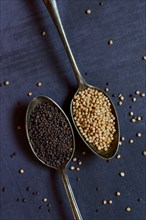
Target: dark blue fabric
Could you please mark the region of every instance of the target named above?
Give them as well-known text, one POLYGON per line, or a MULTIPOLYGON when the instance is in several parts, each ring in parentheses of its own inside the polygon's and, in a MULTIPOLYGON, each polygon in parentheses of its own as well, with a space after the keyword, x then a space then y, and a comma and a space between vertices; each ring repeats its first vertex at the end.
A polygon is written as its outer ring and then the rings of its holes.
MULTIPOLYGON (((145 99, 133 94, 137 90, 145 93, 145 68, 146 62, 141 57, 146 55, 145 34, 145 16, 146 0, 103 0, 104 6, 99 5, 100 0, 58 0, 58 6, 64 27, 73 52, 80 70, 83 75, 88 82, 103 89, 107 87, 105 83, 109 82, 109 94, 116 106, 120 120, 121 134, 126 139, 120 147, 119 152, 121 159, 114 158, 108 162, 95 156, 83 143, 75 131, 76 139, 76 149, 75 156, 82 161, 80 172, 67 170, 68 175, 77 201, 84 220, 146 220, 146 214, 146 167, 146 158, 141 153, 146 150, 145 127, 145 99), (144 120, 134 123, 130 123, 129 111, 134 111, 135 116, 142 116, 144 120), (124 97, 123 106, 117 106, 118 98, 111 95, 123 93, 124 97), (113 200, 113 204, 103 205, 102 200, 113 200), (135 103, 131 101, 130 93, 138 99, 135 103), (120 198, 113 195, 118 191, 122 192, 120 198), (92 13, 88 15, 84 13, 86 9, 91 9, 92 13), (123 178, 118 175, 122 170, 126 174, 123 178), (114 43, 110 47, 107 43, 111 38, 114 43), (136 137, 137 132, 143 133, 141 138, 136 137), (125 207, 131 207, 131 212, 126 212, 125 207), (134 140, 134 144, 129 144, 130 139, 134 140), (86 151, 86 156, 82 155, 82 151, 86 151), (99 191, 95 190, 99 186, 99 191), (79 177, 80 181, 75 180, 79 177)), ((59 173, 44 166, 37 161, 30 149, 26 138, 24 120, 27 106, 32 97, 43 94, 53 98, 64 110, 70 118, 69 107, 70 101, 77 88, 76 80, 60 39, 52 21, 42 1, 38 0, 1 0, 1 77, 0 81, 1 101, 1 150, 0 154, 1 168, 0 174, 1 194, 1 207, 0 220, 72 220, 73 218, 59 173), (47 204, 41 201, 45 196, 52 205, 49 213, 47 204), (17 201, 17 198, 26 198, 27 202, 17 201), (4 86, 3 82, 9 80, 10 86, 4 86), (36 82, 42 82, 42 87, 37 87, 36 82), (25 171, 24 175, 18 172, 21 168, 25 171), (46 36, 41 36, 41 31, 46 31, 46 36), (28 92, 34 93, 31 97, 26 96, 28 92), (38 195, 32 195, 33 191, 38 191, 38 195), (31 191, 26 191, 27 186, 31 187, 31 191), (16 156, 10 157, 13 152, 16 152, 16 156), (41 210, 37 209, 40 205, 44 206, 41 210), (21 126, 21 130, 17 130, 17 126, 21 126)), ((74 162, 70 163, 77 166, 74 162)))

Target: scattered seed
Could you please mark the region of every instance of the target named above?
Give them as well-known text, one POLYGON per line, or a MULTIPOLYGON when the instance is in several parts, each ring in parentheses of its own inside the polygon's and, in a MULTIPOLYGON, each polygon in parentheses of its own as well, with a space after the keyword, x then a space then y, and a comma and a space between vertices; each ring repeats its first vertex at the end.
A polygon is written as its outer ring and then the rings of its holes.
POLYGON ((24 169, 20 169, 19 172, 20 174, 24 174, 24 169))
POLYGON ((32 96, 32 92, 28 92, 27 94, 28 96, 32 96))
POLYGON ((23 197, 22 202, 26 203, 24 202, 27 202, 26 198, 24 198, 23 197))
POLYGON ((129 140, 130 145, 131 144, 134 143, 133 139, 129 140))
POLYGON ((135 123, 137 121, 135 120, 137 119, 133 118, 132 117, 131 122, 135 123))
POLYGON ((43 202, 47 202, 47 198, 43 198, 43 202))
POLYGON ((143 155, 146 156, 146 151, 143 151, 143 155))
POLYGON ((113 40, 109 40, 108 43, 109 45, 113 45, 113 40))
POLYGON ((132 116, 135 114, 132 112, 130 112, 129 115, 132 116))
POLYGON ((108 203, 106 202, 108 201, 104 200, 102 202, 104 205, 108 203))
POLYGON ((129 208, 128 206, 125 210, 128 212, 132 211, 131 210, 130 206, 129 208))
POLYGON ((142 60, 146 60, 146 56, 141 57, 144 59, 142 60))
POLYGON ((80 161, 78 161, 78 165, 82 165, 82 162, 80 161))
POLYGON ((43 85, 41 84, 43 83, 39 82, 37 84, 38 87, 41 87, 43 85))
POLYGON ((46 32, 44 31, 42 31, 41 35, 44 36, 46 35, 46 32))
POLYGON ((125 139, 124 135, 123 137, 122 135, 121 140, 124 141, 125 139))
POLYGON ((116 192, 115 194, 116 196, 120 196, 122 194, 120 192, 116 192))
POLYGON ((137 133, 137 137, 141 137, 143 135, 141 133, 137 133))
POLYGON ((74 157, 72 160, 72 161, 76 162, 77 160, 78 159, 74 157))
POLYGON ((114 202, 111 200, 109 200, 108 203, 111 204, 114 202))
POLYGON ((76 167, 72 166, 71 165, 70 170, 75 170, 75 168, 76 167))
POLYGON ((5 81, 4 84, 5 85, 7 86, 11 83, 9 81, 5 81))
POLYGON ((3 187, 2 190, 2 192, 5 192, 6 191, 6 187, 3 187))
POLYGON ((139 95, 140 93, 140 91, 135 91, 135 94, 139 95))
POLYGON ((119 103, 118 101, 118 105, 122 106, 121 105, 123 104, 121 100, 119 103))
POLYGON ((89 9, 87 9, 86 12, 86 14, 91 14, 91 10, 89 9))
POLYGON ((102 6, 105 4, 102 2, 100 2, 99 5, 102 6))
POLYGON ((136 102, 136 98, 134 96, 132 99, 133 102, 136 102))
POLYGON ((82 155, 85 155, 87 153, 84 151, 83 150, 82 155))
POLYGON ((140 117, 137 117, 137 120, 140 121, 142 120, 142 117, 138 116, 140 117))
POLYGON ((120 153, 119 155, 116 156, 117 159, 120 159, 121 157, 120 153))
POLYGON ((141 97, 145 97, 145 93, 141 93, 140 95, 141 97))
POLYGON ((78 167, 77 166, 76 171, 80 171, 80 168, 78 167))
POLYGON ((31 191, 31 187, 27 187, 26 190, 27 191, 31 191))
POLYGON ((124 100, 124 96, 120 96, 119 98, 122 102, 124 100))
POLYGON ((120 147, 122 144, 121 140, 119 143, 120 147))
POLYGON ((109 88, 105 88, 105 91, 108 92, 109 90, 109 88))
POLYGON ((123 177, 125 176, 125 173, 124 172, 120 172, 120 176, 123 177))

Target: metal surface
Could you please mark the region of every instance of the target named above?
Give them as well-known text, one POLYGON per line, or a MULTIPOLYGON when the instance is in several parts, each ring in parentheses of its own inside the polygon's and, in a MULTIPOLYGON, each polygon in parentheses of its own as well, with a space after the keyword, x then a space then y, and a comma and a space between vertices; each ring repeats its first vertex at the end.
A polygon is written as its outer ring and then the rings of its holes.
POLYGON ((102 150, 98 150, 95 146, 86 142, 86 141, 80 132, 74 120, 72 109, 72 105, 73 99, 71 102, 70 109, 73 122, 79 134, 82 139, 91 150, 97 155, 104 159, 110 159, 114 157, 118 150, 118 147, 120 135, 120 130, 118 116, 114 105, 112 101, 108 95, 102 90, 96 87, 94 87, 86 83, 86 82, 83 78, 78 68, 75 60, 68 42, 63 26, 61 20, 58 10, 56 0, 44 0, 44 2, 54 22, 59 34, 62 41, 65 49, 69 58, 71 64, 77 80, 78 84, 78 89, 75 95, 80 91, 85 89, 86 88, 90 87, 91 88, 97 89, 97 90, 102 92, 107 96, 111 103, 112 112, 114 115, 116 119, 116 131, 114 135, 114 139, 111 145, 108 149, 107 151, 102 150))
POLYGON ((76 201, 70 184, 68 177, 66 173, 66 167, 72 158, 74 154, 75 148, 75 139, 73 130, 70 122, 68 118, 64 112, 58 104, 48 97, 46 96, 37 96, 39 97, 35 97, 29 104, 26 113, 25 124, 26 132, 29 144, 34 154, 40 162, 41 162, 47 166, 58 170, 59 171, 62 178, 63 182, 66 192, 68 198, 72 211, 73 215, 75 220, 82 220, 82 218, 76 201), (50 104, 55 106, 61 111, 69 125, 72 133, 73 141, 73 151, 71 156, 68 162, 62 166, 58 168, 45 164, 44 161, 39 158, 35 152, 30 140, 28 129, 28 126, 30 118, 31 113, 37 105, 44 102, 46 103, 50 103, 50 104))

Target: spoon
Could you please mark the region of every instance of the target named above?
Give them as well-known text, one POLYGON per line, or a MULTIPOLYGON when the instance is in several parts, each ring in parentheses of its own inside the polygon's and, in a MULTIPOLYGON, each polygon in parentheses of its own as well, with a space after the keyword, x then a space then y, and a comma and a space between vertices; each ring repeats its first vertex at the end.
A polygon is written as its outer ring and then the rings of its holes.
POLYGON ((29 144, 34 154, 40 162, 41 162, 49 167, 53 168, 59 171, 62 178, 62 179, 65 189, 67 195, 71 208, 74 218, 74 220, 83 220, 81 215, 71 187, 68 177, 66 173, 66 168, 73 156, 75 149, 75 140, 73 130, 69 120, 64 112, 58 104, 56 103, 51 99, 46 96, 37 96, 39 97, 35 97, 29 104, 26 113, 25 124, 26 132, 29 144), (48 163, 39 157, 38 156, 34 149, 34 147, 32 143, 32 140, 29 133, 29 124, 31 116, 31 114, 37 105, 42 104, 42 103, 46 103, 51 104, 51 105, 56 107, 66 120, 66 122, 67 122, 72 134, 72 153, 70 157, 64 164, 58 167, 57 166, 53 166, 49 164, 49 161, 47 161, 48 163))
POLYGON ((70 108, 71 116, 74 124, 80 136, 85 143, 91 150, 93 152, 100 157, 104 159, 110 159, 114 157, 117 152, 119 147, 118 144, 119 144, 120 130, 118 117, 114 104, 108 95, 101 89, 97 87, 92 87, 94 86, 90 85, 85 81, 80 72, 77 65, 72 52, 66 36, 58 10, 56 0, 44 0, 44 2, 52 18, 57 29, 65 49, 73 69, 78 84, 78 88, 75 94, 76 95, 77 95, 79 91, 85 90, 86 88, 90 88, 98 90, 98 91, 103 93, 109 100, 111 104, 112 115, 113 114, 115 118, 115 127, 116 131, 114 134, 114 138, 110 146, 107 151, 102 150, 98 150, 93 144, 89 144, 82 135, 79 130, 74 119, 73 112, 73 100, 71 101, 70 108))

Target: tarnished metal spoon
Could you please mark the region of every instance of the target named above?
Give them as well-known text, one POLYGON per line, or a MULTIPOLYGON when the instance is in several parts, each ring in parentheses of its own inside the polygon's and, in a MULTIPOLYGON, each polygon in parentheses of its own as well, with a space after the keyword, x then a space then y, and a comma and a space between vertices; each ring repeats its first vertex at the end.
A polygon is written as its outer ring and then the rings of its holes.
POLYGON ((41 162, 47 166, 58 170, 60 172, 63 182, 66 192, 70 205, 73 214, 74 220, 83 220, 81 215, 71 187, 68 177, 66 173, 66 168, 68 164, 72 158, 73 155, 75 150, 75 142, 74 133, 71 125, 69 120, 64 112, 58 104, 51 99, 46 96, 37 96, 39 97, 35 97, 29 104, 26 113, 25 124, 26 132, 29 144, 34 154, 40 162, 41 162), (57 107, 59 111, 63 114, 71 130, 72 134, 72 141, 73 139, 72 148, 72 154, 68 161, 66 163, 59 167, 55 167, 51 165, 47 165, 49 164, 49 161, 47 161, 48 163, 46 164, 43 160, 39 158, 33 147, 31 137, 30 139, 29 131, 28 126, 29 128, 29 123, 32 111, 33 111, 38 104, 42 104, 40 103, 48 103, 52 105, 57 107))
POLYGON ((75 126, 80 136, 89 148, 97 155, 104 159, 109 159, 113 157, 117 153, 118 149, 119 146, 118 146, 120 134, 119 122, 117 113, 114 105, 112 101, 108 95, 101 89, 97 88, 99 87, 94 87, 88 84, 83 78, 79 70, 77 65, 70 47, 64 30, 61 20, 58 10, 56 0, 44 0, 44 2, 52 18, 57 29, 64 46, 65 49, 71 64, 78 83, 78 89, 75 95, 80 91, 85 89, 86 88, 92 88, 97 89, 97 90, 102 92, 103 94, 107 96, 111 103, 111 106, 112 112, 116 119, 115 121, 115 125, 116 131, 114 135, 114 139, 111 144, 107 151, 102 150, 98 150, 94 145, 88 143, 82 135, 79 130, 74 120, 73 113, 73 105, 72 107, 73 100, 71 101, 70 108, 72 118, 75 126))

